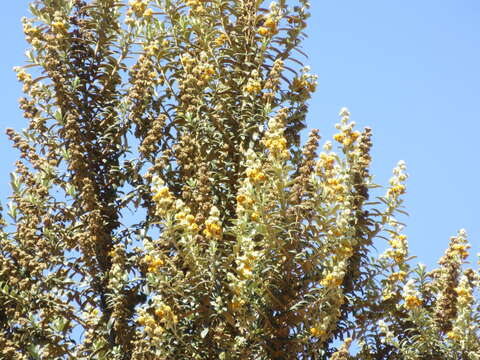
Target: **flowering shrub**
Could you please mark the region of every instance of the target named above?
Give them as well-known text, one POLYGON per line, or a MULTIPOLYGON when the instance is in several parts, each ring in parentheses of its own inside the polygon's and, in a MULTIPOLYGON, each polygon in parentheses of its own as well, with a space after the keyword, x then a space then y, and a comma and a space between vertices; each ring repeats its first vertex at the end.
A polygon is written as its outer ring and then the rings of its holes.
POLYGON ((320 134, 314 129, 302 147, 300 141, 309 99, 316 86, 316 77, 297 59, 310 5, 304 0, 266 4, 255 0, 38 0, 31 3, 32 18, 23 20, 26 38, 32 47, 27 53, 29 65, 15 69, 26 96, 19 101, 29 126, 21 133, 8 129, 7 134, 21 154, 12 177, 12 194, 6 217, 1 217, 0 250, 0 354, 5 359, 395 359, 480 359, 479 306, 475 293, 480 281, 479 271, 465 267, 469 246, 463 229, 451 241, 438 269, 427 272, 424 266, 411 266, 407 239, 398 218, 407 181, 406 164, 399 162, 380 201, 370 199, 374 185, 370 172, 371 129, 357 130, 348 110, 342 108, 336 134, 319 149, 320 134), (373 242, 386 239, 388 248, 378 257, 373 250, 373 242))

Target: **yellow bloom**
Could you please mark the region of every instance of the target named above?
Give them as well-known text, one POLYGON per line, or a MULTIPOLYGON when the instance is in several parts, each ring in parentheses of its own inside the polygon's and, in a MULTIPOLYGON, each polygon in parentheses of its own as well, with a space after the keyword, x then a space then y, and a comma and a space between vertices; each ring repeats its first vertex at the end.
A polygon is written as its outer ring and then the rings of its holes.
POLYGON ((346 137, 346 139, 345 137, 342 143, 344 144, 342 145, 349 146, 353 143, 353 141, 350 137, 346 137))
POLYGON ((266 36, 270 32, 268 28, 266 27, 262 27, 264 26, 260 27, 258 30, 258 33, 263 36, 266 36))
POLYGON ((345 137, 343 133, 338 133, 333 136, 334 140, 340 143, 343 143, 345 137))
POLYGON ((228 38, 226 34, 225 33, 221 33, 214 41, 214 44, 218 47, 222 46, 226 41, 228 38))
POLYGON ((357 138, 362 134, 358 131, 353 131, 355 132, 352 132, 350 136, 354 141, 358 139, 357 138))
POLYGON ((265 175, 261 170, 257 169, 247 169, 246 173, 248 178, 254 182, 262 182, 266 180, 266 176, 265 175))
POLYGON ((184 219, 186 215, 182 210, 181 212, 180 212, 175 215, 175 219, 180 221, 184 219))
POLYGON ((389 277, 389 280, 394 281, 401 281, 405 280, 407 273, 403 271, 398 271, 400 272, 396 272, 392 273, 389 277))
POLYGON ((276 29, 277 25, 277 24, 272 18, 268 18, 264 23, 263 25, 273 31, 276 29))
POLYGON ((143 17, 149 19, 147 18, 151 18, 153 14, 153 10, 150 8, 146 9, 143 13, 143 17))
POLYGON ((222 233, 222 229, 218 223, 216 222, 207 222, 205 225, 205 230, 204 228, 203 234, 208 237, 216 238, 220 238, 222 233))
POLYGON ((197 232, 199 231, 199 227, 198 224, 194 223, 189 226, 189 230, 193 232, 197 232))
POLYGON ((154 43, 153 43, 144 47, 146 55, 152 56, 156 54, 159 50, 159 47, 154 43))
POLYGON ((321 280, 320 284, 323 286, 328 287, 333 287, 341 285, 342 281, 342 278, 339 277, 334 275, 335 274, 329 273, 325 278, 321 280))
POLYGON ((141 17, 145 12, 147 8, 147 3, 142 0, 132 0, 134 1, 130 1, 130 4, 131 8, 137 17, 141 17))
POLYGON ((168 187, 164 186, 165 187, 161 187, 153 197, 152 199, 156 202, 160 201, 161 199, 168 198, 170 197, 170 193, 168 187))
POLYGON ((32 76, 29 74, 24 71, 26 70, 20 69, 17 73, 17 79, 22 82, 28 82, 32 80, 32 76))
POLYGON ((414 295, 410 295, 405 297, 405 303, 406 307, 410 309, 418 307, 422 305, 422 301, 416 296, 414 295))
POLYGON ((247 198, 244 194, 240 194, 236 196, 236 198, 237 202, 241 204, 245 202, 247 198))
POLYGON ((322 337, 326 335, 326 331, 315 327, 311 327, 313 328, 310 328, 310 334, 315 337, 322 337))
POLYGON ((469 290, 465 288, 461 287, 458 287, 454 289, 455 291, 460 297, 465 296, 470 294, 469 290))
POLYGON ((244 88, 246 92, 251 94, 255 94, 261 91, 262 90, 262 86, 259 80, 250 78, 247 83, 247 84, 244 88))
POLYGON ((452 248, 461 258, 462 259, 466 259, 468 256, 468 251, 467 251, 470 247, 470 245, 466 244, 454 244, 452 247, 452 248))
POLYGON ((388 193, 389 196, 396 197, 400 195, 405 193, 405 186, 401 184, 399 184, 390 188, 387 193, 388 193))
POLYGON ((268 139, 264 141, 265 146, 272 152, 277 153, 286 150, 287 142, 285 138, 283 137, 277 137, 279 138, 268 139))
POLYGON ((147 271, 151 273, 158 273, 160 269, 164 264, 164 262, 162 259, 158 258, 156 258, 148 254, 148 255, 145 256, 145 259, 144 259, 147 264, 147 271))
POLYGON ((55 33, 59 34, 63 34, 67 32, 67 25, 62 21, 54 21, 52 24, 52 28, 55 33))
POLYGON ((239 273, 242 277, 246 279, 250 279, 253 275, 252 269, 252 265, 249 263, 241 263, 241 264, 237 269, 239 273))
POLYGON ((458 340, 462 337, 456 332, 454 331, 450 331, 446 333, 447 338, 449 338, 451 340, 458 340))
POLYGON ((234 311, 235 311, 243 307, 245 303, 245 301, 243 300, 233 300, 230 305, 231 309, 234 311))
POLYGON ((324 153, 320 153, 320 158, 318 163, 318 167, 321 167, 325 169, 325 170, 329 170, 333 169, 335 161, 335 157, 331 155, 328 155, 324 153))
POLYGON ((144 316, 140 316, 137 320, 137 321, 139 325, 144 326, 146 323, 146 317, 144 316))

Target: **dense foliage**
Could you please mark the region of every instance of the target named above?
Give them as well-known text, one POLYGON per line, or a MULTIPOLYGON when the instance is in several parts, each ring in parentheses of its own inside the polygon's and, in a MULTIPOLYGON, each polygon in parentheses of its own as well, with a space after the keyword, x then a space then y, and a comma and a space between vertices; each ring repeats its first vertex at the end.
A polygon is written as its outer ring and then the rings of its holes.
POLYGON ((371 129, 356 130, 347 109, 342 109, 333 143, 327 140, 320 151, 318 131, 312 131, 303 147, 300 141, 309 99, 317 80, 302 63, 301 43, 310 5, 304 0, 266 4, 261 0, 36 0, 30 6, 32 17, 23 21, 28 43, 28 65, 15 69, 26 96, 19 102, 29 126, 20 133, 10 129, 6 132, 21 155, 11 180, 12 194, 0 234, 0 354, 5 359, 423 359, 480 359, 479 305, 474 292, 480 284, 479 272, 465 267, 469 247, 463 230, 453 237, 437 269, 427 272, 424 266, 411 266, 406 237, 396 216, 401 209, 407 176, 404 162, 398 164, 384 195, 375 200, 368 197, 375 185, 369 172, 371 129), (378 257, 372 242, 387 240, 387 250, 378 257))

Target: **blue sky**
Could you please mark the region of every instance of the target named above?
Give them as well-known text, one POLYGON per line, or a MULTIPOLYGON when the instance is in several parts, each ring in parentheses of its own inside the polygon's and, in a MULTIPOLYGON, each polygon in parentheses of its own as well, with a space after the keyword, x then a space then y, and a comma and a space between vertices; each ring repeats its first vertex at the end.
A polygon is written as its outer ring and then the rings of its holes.
MULTIPOLYGON (((433 266, 444 251, 449 237, 464 227, 470 235, 473 255, 479 251, 480 222, 477 218, 477 208, 480 203, 479 177, 480 173, 477 159, 480 129, 480 2, 476 0, 366 0, 312 0, 312 16, 306 32, 310 35, 303 49, 311 56, 305 61, 319 77, 317 91, 312 98, 308 120, 309 128, 319 128, 325 139, 333 134, 339 108, 346 106, 359 126, 370 126, 373 130, 373 158, 372 171, 378 183, 386 184, 397 161, 405 159, 410 175, 405 205, 411 216, 404 219, 412 253, 418 256, 417 261, 433 266)), ((0 78, 2 85, 0 124, 0 198, 4 204, 9 192, 9 175, 17 155, 4 135, 4 128, 23 129, 26 125, 18 109, 17 101, 21 94, 21 86, 17 83, 12 67, 23 63, 25 49, 20 18, 27 14, 27 1, 7 1, 2 8, 0 25, 5 54, 0 59, 0 78)))

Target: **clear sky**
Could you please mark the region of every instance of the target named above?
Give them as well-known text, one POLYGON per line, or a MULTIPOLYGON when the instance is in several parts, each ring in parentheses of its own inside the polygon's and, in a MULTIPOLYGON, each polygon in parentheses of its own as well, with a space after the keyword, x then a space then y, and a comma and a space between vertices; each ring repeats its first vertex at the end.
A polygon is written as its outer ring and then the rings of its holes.
MULTIPOLYGON (((317 91, 311 102, 308 128, 318 128, 325 137, 332 136, 339 109, 346 105, 359 126, 370 126, 373 130, 373 172, 378 183, 386 184, 397 161, 406 160, 410 175, 405 205, 411 217, 404 219, 412 253, 418 256, 417 261, 433 266, 444 251, 449 237, 462 227, 469 232, 473 253, 479 252, 480 222, 477 211, 480 199, 478 148, 480 131, 480 2, 476 0, 312 0, 312 15, 307 32, 309 36, 304 49, 311 56, 305 61, 319 77, 317 91)), ((21 89, 12 70, 13 66, 23 64, 25 48, 20 18, 28 14, 27 1, 7 1, 2 8, 0 26, 4 52, 0 60, 0 78, 2 85, 0 124, 0 198, 4 204, 9 192, 9 173, 17 156, 3 132, 6 127, 21 129, 27 125, 18 109, 17 100, 21 95, 21 89)))

